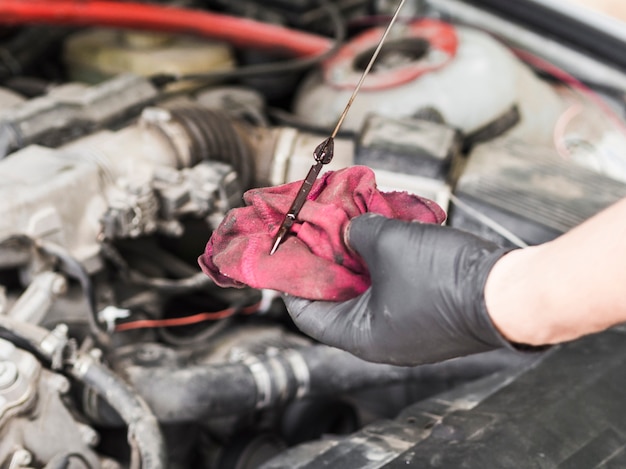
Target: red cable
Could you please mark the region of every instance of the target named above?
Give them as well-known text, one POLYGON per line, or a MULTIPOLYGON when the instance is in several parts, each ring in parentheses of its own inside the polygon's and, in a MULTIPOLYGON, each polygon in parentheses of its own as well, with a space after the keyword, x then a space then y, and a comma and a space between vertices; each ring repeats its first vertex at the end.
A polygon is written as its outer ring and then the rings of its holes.
POLYGON ((525 50, 513 48, 513 51, 518 58, 534 67, 540 69, 558 79, 571 88, 580 92, 605 113, 605 114, 622 133, 626 134, 626 125, 623 121, 603 99, 594 91, 568 72, 545 60, 525 50))
POLYGON ((0 0, 0 24, 31 24, 35 23, 86 26, 96 25, 184 33, 193 33, 229 42, 239 46, 253 47, 288 53, 298 57, 306 57, 320 54, 330 49, 333 41, 324 37, 283 27, 211 12, 156 5, 110 1, 68 0, 0 0))
POLYGON ((138 329, 168 327, 175 327, 194 324, 201 322, 218 320, 230 317, 237 313, 246 314, 252 314, 257 312, 259 307, 260 303, 239 309, 235 308, 229 308, 215 312, 204 312, 189 316, 177 318, 132 321, 116 325, 115 331, 119 332, 138 329))

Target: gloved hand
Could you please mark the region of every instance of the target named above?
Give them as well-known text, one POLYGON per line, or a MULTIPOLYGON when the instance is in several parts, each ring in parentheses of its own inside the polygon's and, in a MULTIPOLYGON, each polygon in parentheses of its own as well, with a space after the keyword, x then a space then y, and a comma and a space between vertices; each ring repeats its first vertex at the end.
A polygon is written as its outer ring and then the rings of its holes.
POLYGON ((372 214, 366 214, 351 220, 349 227, 347 243, 361 255, 367 264, 372 282, 371 287, 360 296, 342 303, 311 301, 285 295, 285 302, 296 325, 305 333, 322 342, 348 351, 368 361, 389 363, 399 365, 415 365, 435 362, 459 356, 467 355, 509 345, 494 327, 487 313, 484 298, 484 287, 491 268, 507 250, 473 235, 447 227, 394 220, 372 214))

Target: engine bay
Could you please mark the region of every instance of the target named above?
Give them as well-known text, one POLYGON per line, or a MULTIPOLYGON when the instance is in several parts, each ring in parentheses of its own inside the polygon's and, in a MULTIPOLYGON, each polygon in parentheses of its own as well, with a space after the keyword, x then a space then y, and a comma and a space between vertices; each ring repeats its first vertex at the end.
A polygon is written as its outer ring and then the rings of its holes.
MULTIPOLYGON (((147 2, 7 0, 0 5, 0 468, 192 468, 383 467, 432 431, 436 417, 414 432, 399 426, 397 415, 428 420, 438 396, 453 396, 456 403, 491 394, 546 358, 498 351, 412 368, 370 363, 307 338, 291 322, 278 291, 219 288, 198 269, 197 258, 228 210, 240 206, 245 190, 301 180, 312 163, 312 152, 336 123, 393 12, 394 2, 382 0, 162 1, 147 2), (355 459, 354 448, 376 442, 355 459), (407 408, 422 402, 418 418, 407 408)), ((447 211, 446 223, 509 247, 522 247, 552 240, 626 195, 626 158, 619 150, 626 147, 626 68, 556 35, 549 36, 516 17, 493 10, 489 1, 416 0, 408 2, 335 140, 335 156, 328 171, 361 164, 373 169, 380 189, 410 192, 432 199, 447 211)))

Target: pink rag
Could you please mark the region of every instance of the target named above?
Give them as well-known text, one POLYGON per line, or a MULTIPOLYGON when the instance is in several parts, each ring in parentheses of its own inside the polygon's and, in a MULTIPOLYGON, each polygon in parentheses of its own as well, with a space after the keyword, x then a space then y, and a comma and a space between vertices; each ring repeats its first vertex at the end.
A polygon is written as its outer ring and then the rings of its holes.
POLYGON ((271 289, 313 300, 344 301, 362 293, 371 285, 365 262, 344 243, 344 233, 351 219, 367 212, 407 221, 415 220, 427 223, 443 223, 446 213, 433 201, 404 192, 381 192, 377 189, 373 171, 365 166, 355 166, 334 172, 326 172, 315 183, 288 236, 273 255, 269 255, 275 235, 301 184, 297 182, 280 186, 248 190, 244 195, 245 207, 231 210, 211 237, 202 256, 198 260, 203 271, 219 285, 225 287, 242 287, 246 285, 256 288, 271 289))

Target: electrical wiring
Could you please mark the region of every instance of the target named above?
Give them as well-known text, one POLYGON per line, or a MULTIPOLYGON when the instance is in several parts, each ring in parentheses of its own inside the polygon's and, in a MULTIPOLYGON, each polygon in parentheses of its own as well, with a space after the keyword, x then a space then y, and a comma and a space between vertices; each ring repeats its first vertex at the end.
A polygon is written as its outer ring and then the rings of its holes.
POLYGON ((203 289, 208 287, 214 285, 213 281, 203 273, 199 272, 186 278, 180 279, 154 278, 145 276, 136 270, 128 269, 128 280, 132 283, 138 285, 160 290, 161 292, 171 294, 181 294, 203 289))
POLYGON ((159 88, 178 81, 207 81, 233 79, 297 72, 311 68, 334 54, 341 45, 346 36, 346 28, 339 9, 333 3, 326 0, 319 0, 320 8, 325 10, 334 30, 334 38, 332 39, 306 32, 211 12, 164 6, 128 2, 63 0, 52 2, 40 0, 8 0, 0 2, 0 24, 56 24, 77 26, 98 25, 183 33, 194 33, 207 37, 224 40, 236 45, 263 49, 295 56, 295 59, 241 67, 230 70, 184 75, 161 74, 151 77, 152 82, 159 88))
POLYGON ((157 319, 150 319, 131 321, 116 325, 115 331, 120 332, 139 329, 170 327, 179 327, 209 321, 214 321, 228 318, 237 314, 250 315, 255 313, 259 310, 260 302, 253 305, 241 308, 232 307, 222 310, 214 312, 205 312, 179 318, 157 319))
POLYGON ((9 319, 5 316, 0 316, 0 338, 9 342, 19 348, 27 351, 35 356, 40 362, 48 364, 50 363, 49 358, 42 353, 37 344, 37 340, 32 340, 24 333, 20 330, 16 330, 16 322, 9 319))
MULTIPOLYGON (((266 109, 268 114, 276 123, 308 132, 320 134, 329 134, 333 130, 331 126, 316 125, 306 121, 300 117, 292 113, 276 107, 270 107, 266 109)), ((338 132, 337 136, 341 138, 355 138, 355 132, 351 130, 342 129, 338 132)))
MULTIPOLYGON (((177 347, 182 347, 193 346, 197 344, 203 344, 220 334, 225 330, 234 326, 234 321, 237 316, 233 316, 209 323, 206 323, 204 327, 185 328, 182 330, 174 328, 159 328, 156 330, 160 340, 169 345, 177 347)), ((242 307, 249 305, 253 305, 257 306, 255 313, 263 314, 267 311, 268 305, 266 300, 254 290, 245 291, 230 289, 220 289, 214 291, 212 296, 231 308, 236 308, 240 313, 242 307)), ((200 301, 196 302, 192 296, 186 296, 183 300, 184 304, 178 301, 174 304, 178 311, 196 311, 198 306, 205 304, 205 299, 201 297, 195 297, 200 301)), ((165 310, 169 310, 166 305, 165 310)))
POLYGON ((83 265, 61 246, 52 243, 40 242, 38 246, 45 253, 57 259, 60 263, 60 269, 69 276, 77 280, 81 286, 89 306, 89 311, 88 320, 90 328, 100 343, 105 343, 108 338, 104 329, 104 325, 98 320, 95 291, 92 281, 83 265))
POLYGON ((287 61, 281 61, 241 67, 235 69, 202 73, 179 75, 164 74, 151 77, 156 86, 163 86, 175 81, 191 81, 239 79, 264 75, 291 73, 308 69, 322 62, 333 55, 338 51, 346 37, 347 31, 339 10, 334 4, 325 0, 318 0, 321 6, 326 12, 333 26, 334 32, 333 45, 326 50, 314 56, 294 59, 287 61))
MULTIPOLYGON (((187 277, 174 279, 154 277, 147 276, 136 270, 131 268, 124 256, 121 255, 117 248, 110 243, 104 242, 101 246, 101 251, 104 257, 115 265, 119 270, 124 279, 133 284, 159 290, 160 292, 170 294, 182 294, 204 289, 215 284, 209 277, 195 269, 193 272, 183 272, 189 274, 187 277)), ((168 255, 167 260, 179 263, 177 270, 180 272, 184 269, 180 260, 174 260, 174 256, 168 255)), ((152 256, 156 259, 159 256, 152 256)))
POLYGON ((89 313, 87 317, 90 330, 94 335, 100 345, 108 343, 108 336, 105 331, 104 326, 98 319, 96 302, 95 289, 89 274, 81 263, 75 258, 64 248, 56 244, 39 240, 35 240, 26 236, 18 236, 3 241, 0 245, 11 242, 10 246, 15 250, 24 250, 23 261, 31 260, 29 250, 32 246, 41 252, 57 260, 59 270, 69 277, 76 280, 80 285, 88 305, 89 313))
POLYGON ((198 344, 206 344, 206 343, 233 326, 232 319, 236 316, 232 316, 228 318, 213 322, 209 325, 196 333, 188 333, 188 331, 184 331, 184 333, 177 333, 171 328, 160 328, 156 329, 160 341, 174 347, 192 347, 198 344))
POLYGON ((50 24, 80 26, 106 26, 183 33, 193 33, 206 37, 223 40, 238 46, 245 46, 280 51, 299 57, 308 57, 317 55, 327 51, 332 47, 332 40, 321 36, 283 27, 211 12, 188 9, 178 7, 129 2, 76 0, 2 0, 0 4, 0 23, 12 25, 31 24, 50 24))

